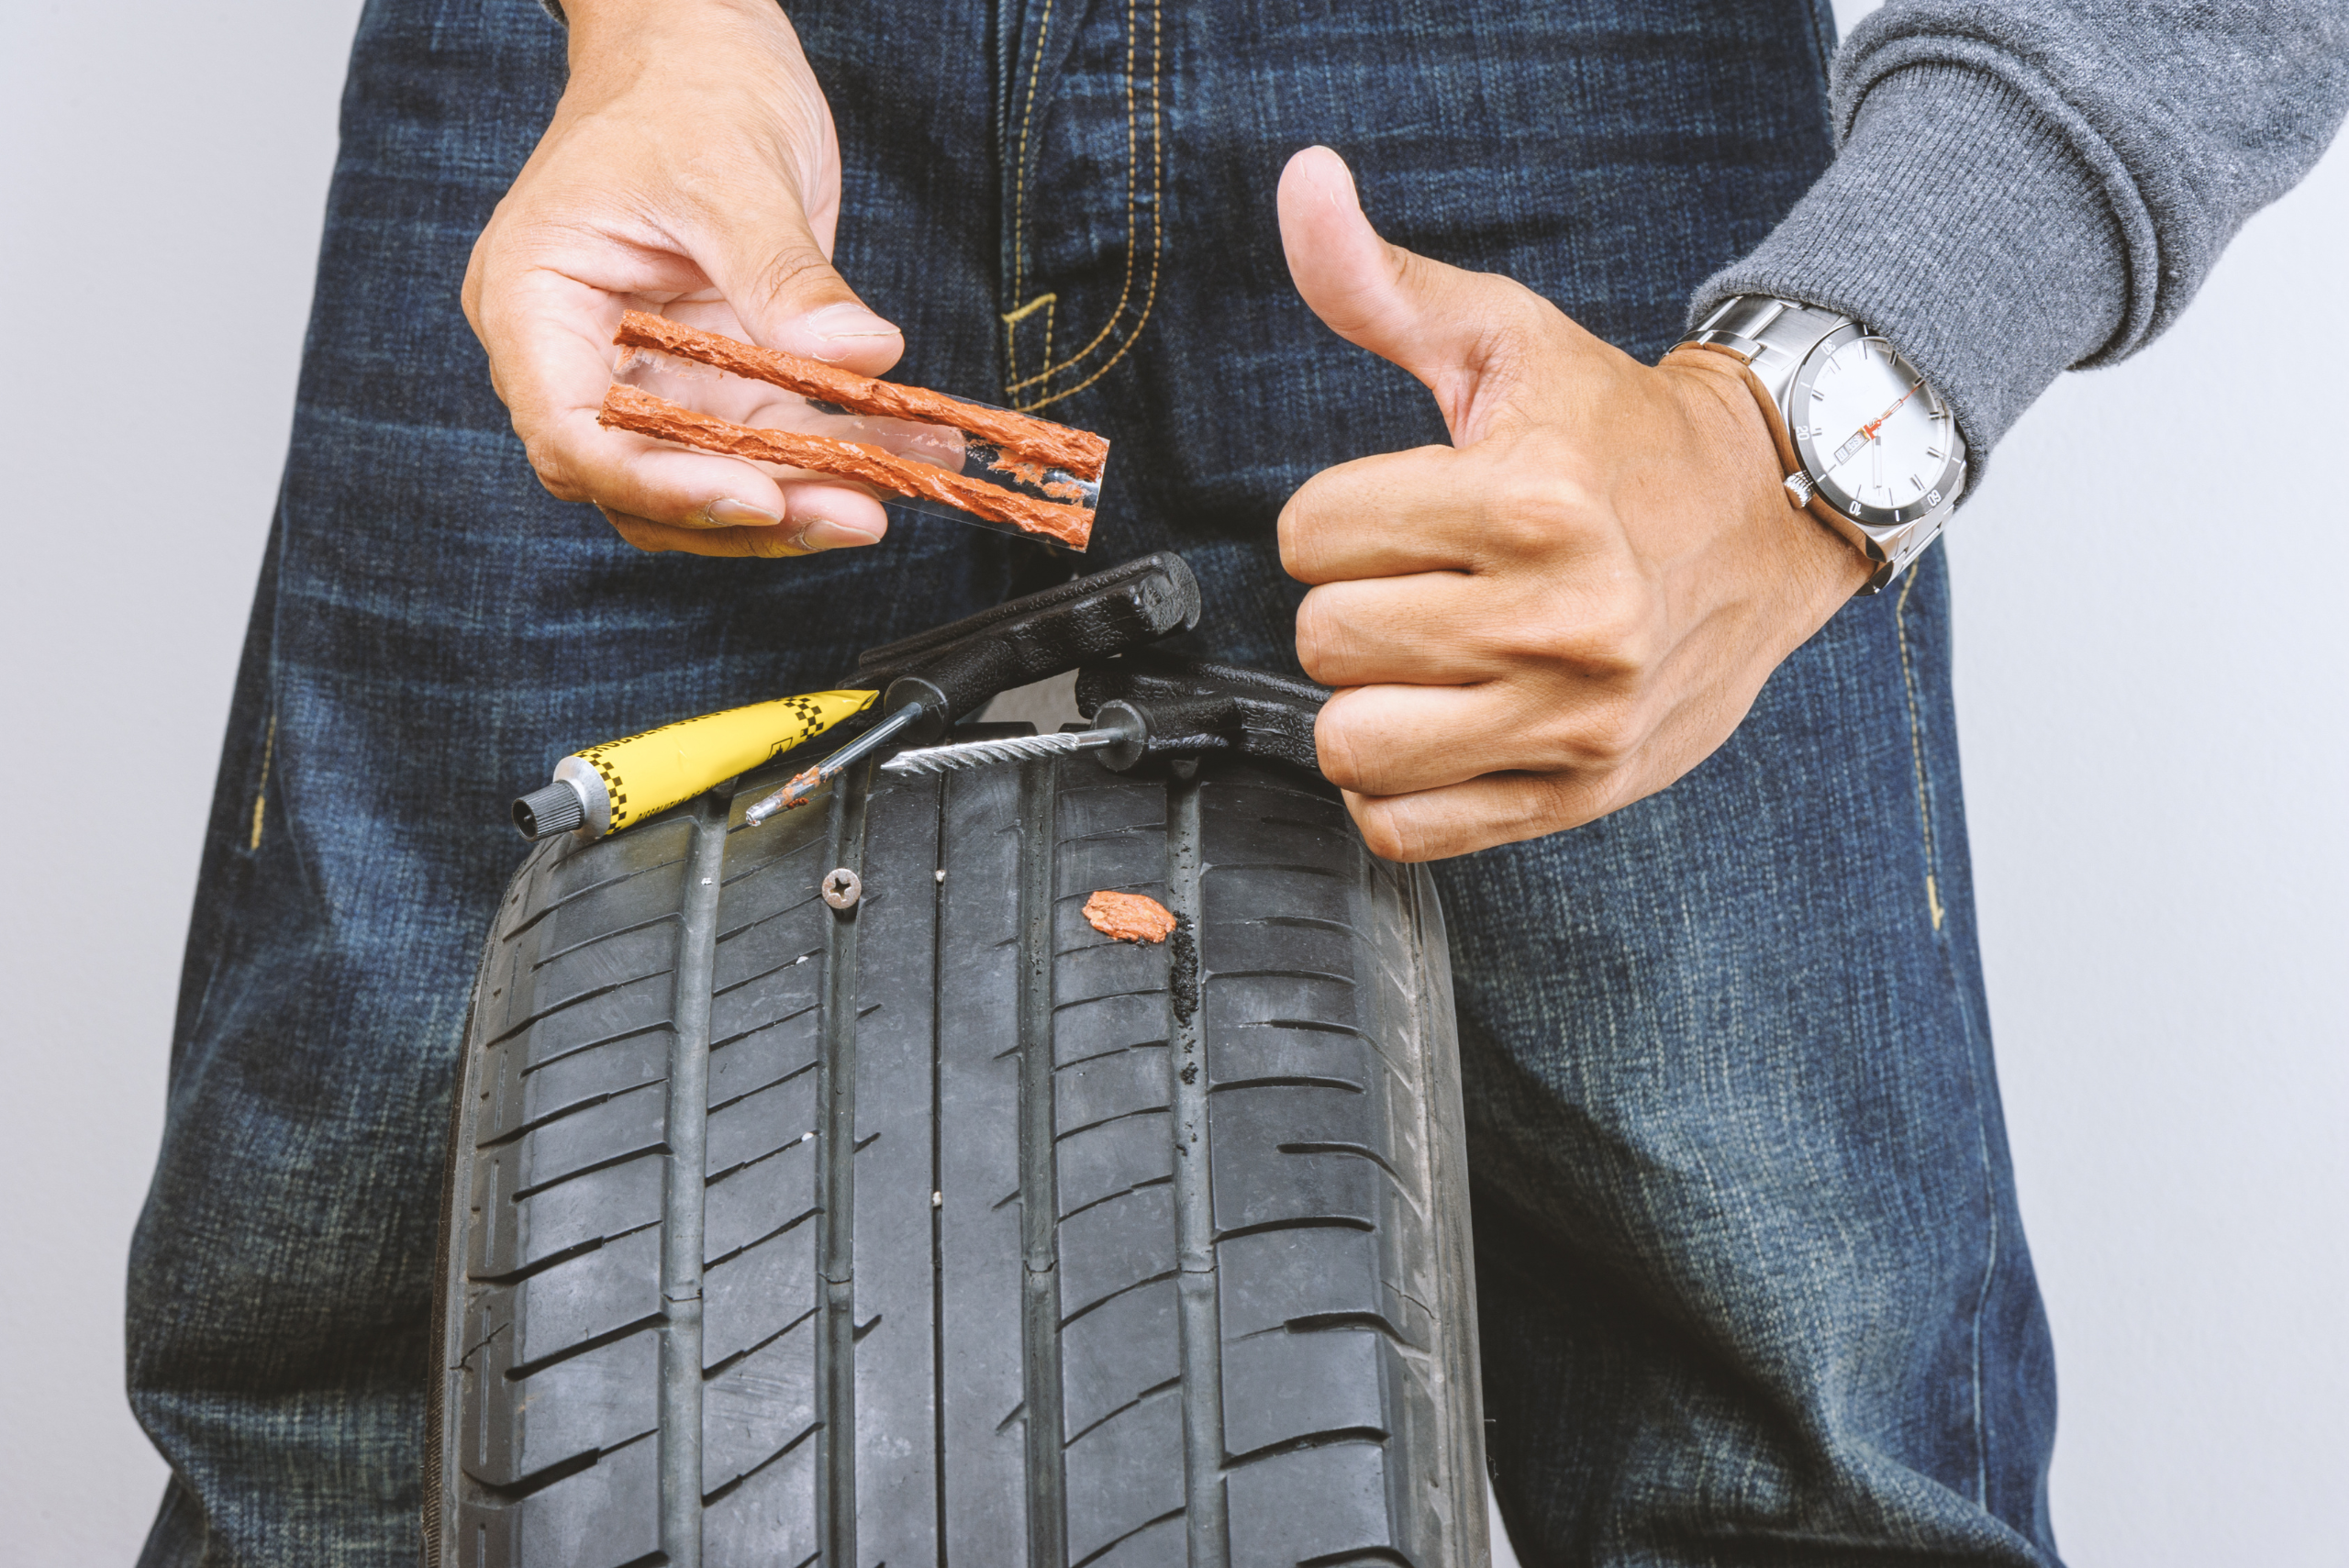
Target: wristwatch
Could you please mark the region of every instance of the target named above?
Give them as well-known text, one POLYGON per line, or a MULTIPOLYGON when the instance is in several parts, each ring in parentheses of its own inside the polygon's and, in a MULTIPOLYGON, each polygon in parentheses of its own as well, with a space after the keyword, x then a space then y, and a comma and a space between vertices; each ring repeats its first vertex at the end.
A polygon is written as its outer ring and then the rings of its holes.
POLYGON ((1720 305, 1678 347, 1724 352, 1744 364, 1777 446, 1788 496, 1879 564, 1861 593, 1876 593, 1931 544, 1957 504, 1967 478, 1967 450, 1941 395, 1889 342, 1850 317, 1783 297, 1739 295, 1720 305))

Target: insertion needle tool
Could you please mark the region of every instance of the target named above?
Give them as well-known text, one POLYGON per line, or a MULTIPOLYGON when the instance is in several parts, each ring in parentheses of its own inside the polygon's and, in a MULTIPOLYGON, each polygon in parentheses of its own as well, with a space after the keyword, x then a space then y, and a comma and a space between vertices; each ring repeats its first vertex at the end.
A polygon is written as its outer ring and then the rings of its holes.
POLYGON ((857 738, 745 809, 744 823, 754 827, 782 811, 792 809, 805 803, 821 786, 914 728, 929 715, 925 703, 916 700, 905 703, 857 738))

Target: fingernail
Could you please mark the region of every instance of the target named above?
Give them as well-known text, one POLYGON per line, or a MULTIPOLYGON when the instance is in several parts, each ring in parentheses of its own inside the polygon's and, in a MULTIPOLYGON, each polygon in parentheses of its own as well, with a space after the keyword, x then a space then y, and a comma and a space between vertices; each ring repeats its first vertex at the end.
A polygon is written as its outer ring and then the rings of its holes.
POLYGON ((704 517, 711 525, 774 527, 785 521, 780 515, 751 505, 729 498, 718 498, 704 508, 704 517))
POLYGON ((812 518, 807 520, 797 539, 804 549, 814 550, 868 546, 878 542, 880 536, 825 518, 812 518))
POLYGON ((814 357, 828 362, 838 362, 874 340, 894 339, 899 336, 896 328, 863 306, 843 302, 817 310, 807 320, 814 357))

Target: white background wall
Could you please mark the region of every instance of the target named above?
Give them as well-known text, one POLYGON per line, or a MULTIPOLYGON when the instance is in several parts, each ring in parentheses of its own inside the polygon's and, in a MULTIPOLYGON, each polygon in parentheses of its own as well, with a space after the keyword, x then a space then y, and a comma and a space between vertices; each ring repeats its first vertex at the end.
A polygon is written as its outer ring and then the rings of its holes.
MULTIPOLYGON (((2343 830, 2349 637, 2337 600, 2349 558, 2349 412, 2334 316, 2349 244, 2349 154, 2337 150, 2305 187, 2254 223, 2179 328, 2129 366, 2062 383, 2001 448, 1993 482, 1956 527, 1960 705, 1989 980, 2024 1207, 2054 1320, 2065 1394, 2054 1503, 2068 1557, 2096 1568, 2349 1564, 2334 1507, 2349 1462, 2347 1027, 2349 837, 2343 830)), ((0 1561, 98 1566, 132 1559, 164 1480, 120 1394, 122 1261, 158 1136, 176 967, 239 636, 284 444, 353 3, 9 0, 0 59, 0 296, 10 301, 0 416, 8 506, 0 575, 0 763, 12 784, 0 947, 0 1561), (117 410, 169 422, 139 453, 109 450, 102 420, 117 410), (157 367, 134 384, 106 361, 135 350, 157 367)))

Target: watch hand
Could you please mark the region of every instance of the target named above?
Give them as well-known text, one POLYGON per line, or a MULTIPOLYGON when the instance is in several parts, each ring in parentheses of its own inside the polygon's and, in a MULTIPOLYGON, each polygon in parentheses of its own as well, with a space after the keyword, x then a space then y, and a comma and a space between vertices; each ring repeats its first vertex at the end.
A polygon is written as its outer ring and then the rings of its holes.
POLYGON ((1921 384, 1921 376, 1875 420, 1863 427, 1861 432, 1873 440, 1883 425, 1902 406, 1921 384))
POLYGON ((1828 465, 1830 472, 1841 467, 1864 447, 1876 441, 1882 426, 1902 406, 1921 384, 1921 376, 1897 400, 1874 420, 1863 425, 1835 451, 1828 465))

